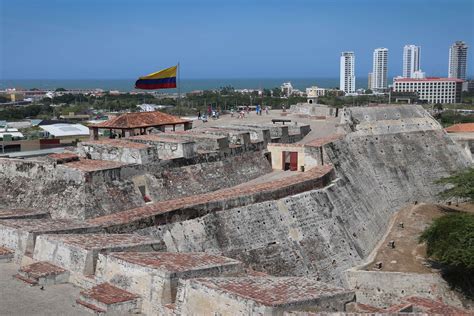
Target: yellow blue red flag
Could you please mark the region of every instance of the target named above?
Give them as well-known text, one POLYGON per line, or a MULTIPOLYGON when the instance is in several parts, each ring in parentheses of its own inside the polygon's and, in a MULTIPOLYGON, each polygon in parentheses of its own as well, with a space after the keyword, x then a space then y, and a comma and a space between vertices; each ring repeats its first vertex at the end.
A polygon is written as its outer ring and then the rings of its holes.
POLYGON ((139 78, 135 84, 135 88, 139 89, 143 89, 150 90, 159 89, 176 88, 176 84, 177 68, 179 66, 174 66, 169 68, 161 70, 139 78))

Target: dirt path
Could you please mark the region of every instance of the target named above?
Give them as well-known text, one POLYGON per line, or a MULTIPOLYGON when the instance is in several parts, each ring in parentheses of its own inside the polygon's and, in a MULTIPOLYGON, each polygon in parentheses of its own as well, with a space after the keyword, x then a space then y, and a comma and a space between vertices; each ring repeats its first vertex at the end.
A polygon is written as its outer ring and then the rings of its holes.
POLYGON ((382 262, 382 271, 425 273, 431 273, 436 272, 426 262, 426 245, 418 242, 419 237, 424 230, 434 219, 453 211, 461 211, 474 212, 474 204, 465 204, 458 207, 447 207, 439 205, 427 204, 421 203, 421 204, 409 206, 401 210, 395 215, 395 219, 389 232, 377 252, 373 261, 366 266, 366 270, 376 270, 375 263, 382 262), (395 248, 393 248, 389 245, 393 240, 395 248))

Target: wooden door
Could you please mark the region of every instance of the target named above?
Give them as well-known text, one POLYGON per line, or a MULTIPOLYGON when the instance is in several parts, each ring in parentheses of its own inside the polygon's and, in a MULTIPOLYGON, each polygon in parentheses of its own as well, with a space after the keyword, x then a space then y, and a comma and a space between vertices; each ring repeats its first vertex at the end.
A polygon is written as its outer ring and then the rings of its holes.
POLYGON ((297 171, 298 169, 298 152, 290 152, 290 170, 293 171, 297 171))

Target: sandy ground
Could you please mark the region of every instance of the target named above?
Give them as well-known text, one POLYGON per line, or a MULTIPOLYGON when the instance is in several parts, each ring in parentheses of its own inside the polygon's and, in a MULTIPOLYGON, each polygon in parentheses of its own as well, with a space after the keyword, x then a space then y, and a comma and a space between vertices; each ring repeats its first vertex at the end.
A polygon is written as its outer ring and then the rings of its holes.
MULTIPOLYGON (((429 226, 434 219, 449 213, 446 206, 441 206, 421 203, 421 204, 408 206, 398 212, 395 216, 392 227, 389 228, 389 232, 378 250, 374 260, 366 266, 368 270, 375 270, 374 265, 377 261, 383 263, 382 271, 389 271, 410 272, 421 273, 431 273, 435 272, 426 261, 426 244, 417 242, 419 237, 425 228, 429 226), (389 246, 390 241, 395 241, 395 249, 389 246), (399 224, 403 222, 403 228, 399 224)), ((455 210, 460 211, 474 212, 474 204, 463 204, 458 207, 454 206, 450 207, 451 211, 455 210)))
POLYGON ((0 315, 91 315, 77 306, 75 301, 79 296, 80 289, 69 284, 62 284, 46 286, 41 290, 39 286, 32 287, 24 283, 13 278, 12 276, 17 273, 18 266, 12 263, 0 263, 0 315))

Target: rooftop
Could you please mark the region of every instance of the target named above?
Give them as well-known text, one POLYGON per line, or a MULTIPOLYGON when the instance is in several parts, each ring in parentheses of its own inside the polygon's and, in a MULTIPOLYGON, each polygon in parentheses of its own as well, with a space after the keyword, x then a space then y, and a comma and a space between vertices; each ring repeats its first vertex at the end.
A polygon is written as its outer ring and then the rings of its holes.
POLYGON ((149 244, 153 245, 158 243, 157 240, 148 237, 135 234, 59 234, 57 235, 49 235, 47 240, 55 240, 67 244, 76 246, 85 249, 101 249, 119 246, 132 245, 145 245, 149 244))
POLYGON ((89 135, 89 130, 86 126, 79 124, 54 124, 50 125, 40 125, 39 127, 55 137, 74 136, 85 136, 89 135))
POLYGON ((240 263, 239 261, 226 257, 204 253, 182 253, 160 252, 124 252, 120 253, 113 253, 108 255, 136 265, 144 266, 173 273, 174 272, 183 272, 185 271, 201 269, 230 264, 234 265, 240 263))
POLYGON ((167 125, 183 124, 189 122, 178 117, 157 111, 152 112, 142 112, 126 113, 119 116, 98 124, 91 125, 91 127, 105 128, 128 129, 148 127, 167 125))
POLYGON ((81 230, 89 228, 93 228, 93 226, 89 224, 79 220, 51 219, 20 219, 22 220, 14 219, 8 220, 0 220, 0 226, 4 226, 20 230, 22 231, 43 233, 48 232, 58 232, 76 230, 81 230))
POLYGON ((459 123, 445 128, 445 131, 449 133, 463 133, 467 132, 470 133, 474 133, 474 123, 459 123))
POLYGON ((64 166, 86 172, 97 171, 101 170, 114 169, 119 168, 125 165, 126 164, 122 163, 113 161, 98 160, 85 159, 77 161, 71 162, 64 164, 64 166))
POLYGON ((326 137, 318 138, 309 142, 306 143, 305 146, 318 147, 320 147, 324 145, 332 142, 342 138, 345 136, 341 134, 334 134, 326 137))
POLYGON ((339 294, 351 293, 351 291, 324 283, 318 281, 314 278, 302 277, 229 277, 225 278, 199 278, 191 280, 191 282, 200 284, 207 287, 239 296, 243 298, 257 302, 266 306, 273 306, 284 305, 299 302, 305 302, 321 298, 339 294))
POLYGON ((462 79, 452 78, 432 77, 428 77, 424 78, 394 78, 394 81, 401 82, 407 82, 414 81, 419 82, 424 81, 435 82, 446 81, 459 82, 463 82, 463 80, 462 79))

